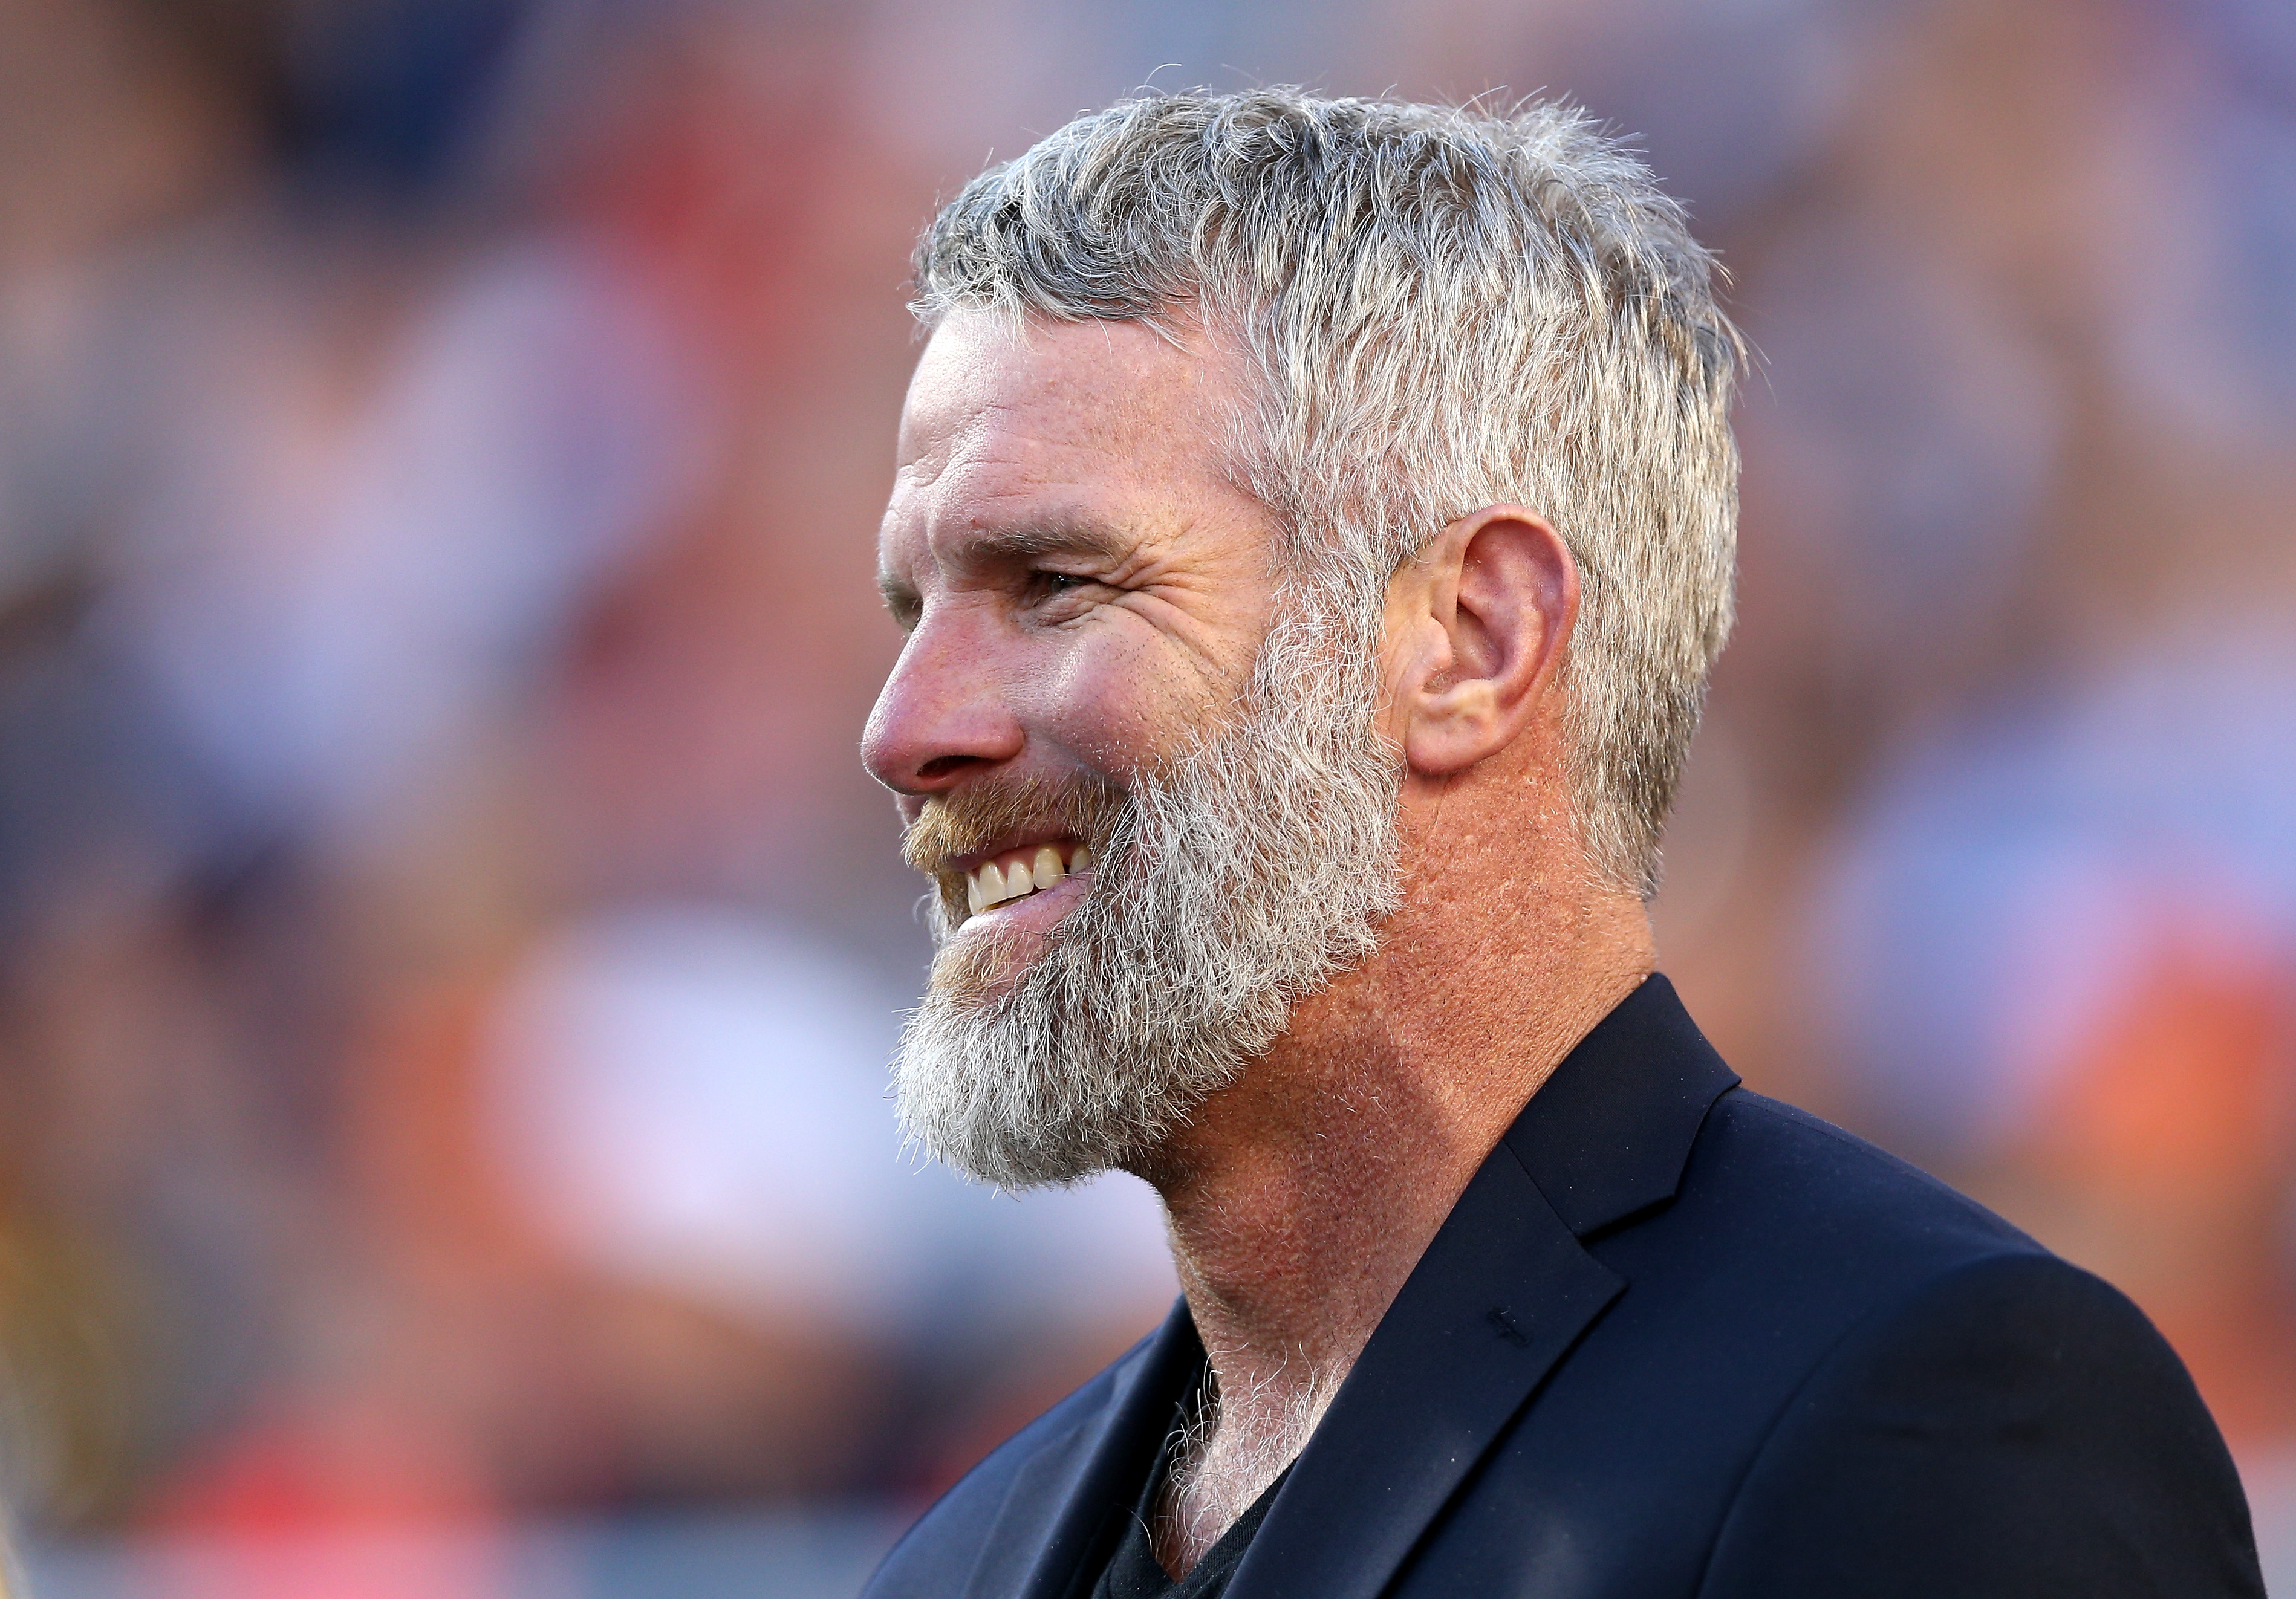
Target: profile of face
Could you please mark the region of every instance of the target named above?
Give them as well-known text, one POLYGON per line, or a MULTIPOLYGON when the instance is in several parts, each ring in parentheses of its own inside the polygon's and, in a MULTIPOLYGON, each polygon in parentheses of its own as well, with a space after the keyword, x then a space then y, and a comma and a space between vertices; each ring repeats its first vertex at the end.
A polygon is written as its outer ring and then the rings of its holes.
POLYGON ((1369 952, 1396 896, 1398 756, 1379 733, 1378 622, 1287 562, 1275 518, 1225 471, 1238 390, 1218 355, 1131 323, 1017 324, 985 312, 956 312, 936 330, 915 372, 902 419, 898 479, 881 535, 881 581, 908 640, 867 724, 865 762, 899 797, 907 859, 931 879, 939 948, 928 992, 906 1033, 896 1074, 902 1119, 930 1152, 978 1179, 1012 1188, 1064 1182, 1147 1160, 1173 1128, 1279 1036, 1296 1001, 1369 952))

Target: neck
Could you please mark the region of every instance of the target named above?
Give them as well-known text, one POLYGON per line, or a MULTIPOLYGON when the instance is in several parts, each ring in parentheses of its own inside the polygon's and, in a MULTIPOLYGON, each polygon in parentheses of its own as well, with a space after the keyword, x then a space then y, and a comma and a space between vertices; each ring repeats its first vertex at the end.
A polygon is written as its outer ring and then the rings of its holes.
POLYGON ((1219 1410, 1168 1500, 1158 1542, 1168 1565, 1184 1570, 1295 1454, 1465 1185, 1521 1109, 1569 1050, 1653 968, 1648 922, 1638 902, 1612 894, 1528 877, 1517 848, 1454 839, 1439 862, 1416 850, 1408 905, 1384 928, 1382 951, 1297 1009, 1285 1037, 1232 1088, 1215 1097, 1143 1173, 1163 1194, 1180 1278, 1216 1377, 1219 1410))

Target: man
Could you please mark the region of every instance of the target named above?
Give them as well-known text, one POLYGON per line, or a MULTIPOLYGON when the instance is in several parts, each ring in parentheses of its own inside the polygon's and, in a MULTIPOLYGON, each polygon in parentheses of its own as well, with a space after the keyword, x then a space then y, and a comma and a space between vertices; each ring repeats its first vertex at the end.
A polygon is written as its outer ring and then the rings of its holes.
POLYGON ((931 1511, 880 1569, 872 1596, 1307 1596, 2260 1594, 2244 1509, 2221 1441, 2174 1357, 2127 1301, 1946 1189, 1824 1124, 1738 1088, 1654 969, 1648 919, 1660 829, 1731 607, 1735 462, 1726 416, 1740 347, 1710 296, 1710 261, 1644 168, 1572 112, 1536 105, 1510 117, 1265 92, 1147 98, 1082 119, 964 190, 920 246, 921 313, 932 332, 910 390, 881 553, 886 598, 909 638, 865 734, 869 768, 901 798, 909 859, 933 878, 942 947, 898 1065, 902 1115, 929 1149, 980 1180, 1015 1188, 1124 1168, 1160 1192, 1185 1298, 1160 1331, 991 1456, 931 1511))

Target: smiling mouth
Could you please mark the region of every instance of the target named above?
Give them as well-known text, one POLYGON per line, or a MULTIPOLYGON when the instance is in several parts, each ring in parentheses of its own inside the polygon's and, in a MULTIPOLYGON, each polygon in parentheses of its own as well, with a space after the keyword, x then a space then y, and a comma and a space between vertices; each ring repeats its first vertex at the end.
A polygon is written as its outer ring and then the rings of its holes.
POLYGON ((1070 875, 1090 869, 1094 858, 1088 845, 1063 841, 1023 848, 995 857, 966 875, 967 914, 973 914, 1045 890, 1070 875))

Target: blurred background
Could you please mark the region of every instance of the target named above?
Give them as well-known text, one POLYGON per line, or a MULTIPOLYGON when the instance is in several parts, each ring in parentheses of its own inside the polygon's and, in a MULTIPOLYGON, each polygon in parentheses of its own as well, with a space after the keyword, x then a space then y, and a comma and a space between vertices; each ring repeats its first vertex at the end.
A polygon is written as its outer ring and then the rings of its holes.
POLYGON ((905 1520, 989 1445, 1147 1328, 1173 1292, 1152 1201, 1128 1178, 1019 1201, 966 1188, 902 1152, 883 1066, 928 951, 888 803, 857 767, 857 731, 897 643, 872 593, 872 541, 914 336, 904 306, 907 248, 938 201, 988 160, 1129 89, 1292 80, 1341 92, 1565 94, 1635 135, 1734 275, 1734 307, 1763 356, 1745 401, 1742 619, 1694 757, 1658 913, 1666 968, 1740 1071, 1958 1182, 2134 1294, 2185 1355, 2241 1459, 2279 1594, 2296 1595, 2296 12, 2281 0, 1203 0, 1071 7, 1039 0, 0 0, 0 1490, 35 1594, 456 1598, 848 1594, 905 1520))

